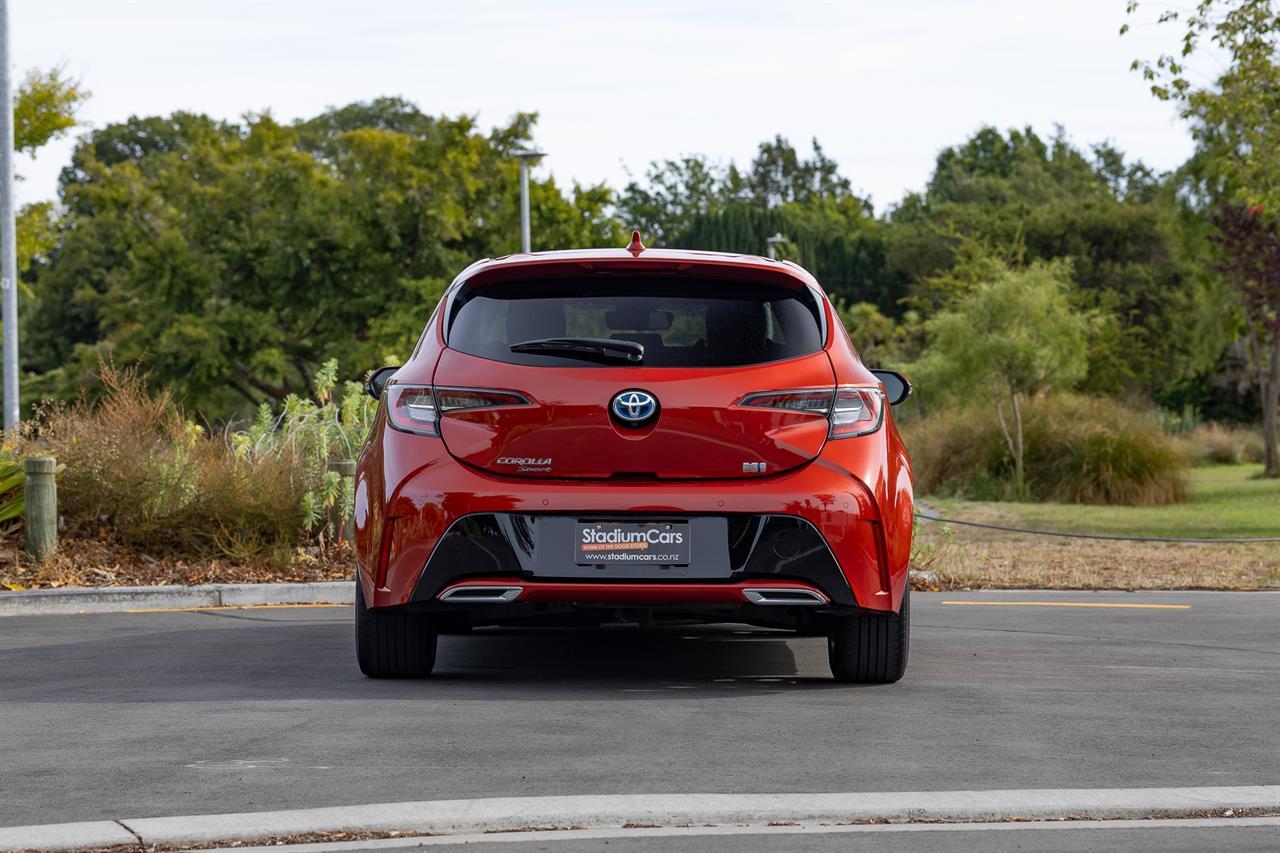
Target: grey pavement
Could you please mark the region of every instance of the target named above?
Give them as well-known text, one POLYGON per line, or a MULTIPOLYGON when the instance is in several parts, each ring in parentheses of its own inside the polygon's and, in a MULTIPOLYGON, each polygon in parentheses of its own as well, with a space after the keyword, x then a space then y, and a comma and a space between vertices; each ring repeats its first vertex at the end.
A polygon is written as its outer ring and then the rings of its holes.
MULTIPOLYGON (((914 596, 911 661, 905 680, 889 687, 847 687, 829 681, 823 640, 741 627, 478 632, 441 638, 438 676, 426 681, 374 682, 361 677, 354 666, 350 607, 234 611, 7 617, 0 625, 0 826, 139 816, 216 813, 448 798, 598 793, 883 791, 1276 784, 1280 779, 1280 702, 1280 596, 1266 593, 1036 593, 922 593, 914 596), (1191 605, 1189 609, 949 605, 968 600, 1191 605)), ((1004 846, 1028 843, 996 833, 1004 846)))

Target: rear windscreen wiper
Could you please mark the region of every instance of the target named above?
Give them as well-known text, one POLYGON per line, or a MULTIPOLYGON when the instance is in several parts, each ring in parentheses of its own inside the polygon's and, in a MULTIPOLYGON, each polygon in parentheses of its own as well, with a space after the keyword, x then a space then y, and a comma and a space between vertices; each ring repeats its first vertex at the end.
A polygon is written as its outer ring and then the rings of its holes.
POLYGON ((509 348, 512 352, 561 355, 569 357, 598 358, 624 361, 637 364, 642 362, 644 357, 644 345, 633 341, 595 338, 545 338, 525 341, 513 344, 509 348))

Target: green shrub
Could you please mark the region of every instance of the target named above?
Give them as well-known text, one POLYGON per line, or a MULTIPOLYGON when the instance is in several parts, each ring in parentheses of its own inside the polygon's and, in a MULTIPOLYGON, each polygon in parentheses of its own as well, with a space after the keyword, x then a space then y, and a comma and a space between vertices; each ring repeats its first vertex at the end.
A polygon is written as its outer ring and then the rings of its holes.
POLYGON ((353 504, 353 482, 325 469, 329 458, 352 458, 362 442, 375 406, 354 383, 348 383, 340 406, 331 398, 336 365, 329 363, 314 378, 319 401, 288 398, 279 416, 264 405, 251 427, 208 436, 202 427, 186 419, 168 391, 151 392, 143 375, 106 364, 100 369, 105 392, 95 403, 52 404, 42 409, 18 440, 19 452, 48 452, 60 460, 59 510, 68 523, 92 530, 103 529, 122 542, 149 551, 191 558, 222 556, 243 560, 284 560, 293 548, 324 535, 326 510, 334 506, 345 518, 353 504))
POLYGON ((25 470, 22 462, 6 453, 10 449, 6 446, 4 454, 0 454, 0 533, 6 533, 22 524, 25 511, 25 470))
MULTIPOLYGON (((1159 505, 1182 500, 1187 492, 1184 473, 1187 459, 1175 440, 1163 434, 1148 416, 1107 400, 1065 394, 1036 398, 1024 410, 1027 495, 1033 500, 1096 504, 1159 505)), ((912 457, 917 492, 982 500, 1011 499, 1014 495, 1013 465, 995 415, 983 404, 945 411, 904 429, 904 437, 912 457)))

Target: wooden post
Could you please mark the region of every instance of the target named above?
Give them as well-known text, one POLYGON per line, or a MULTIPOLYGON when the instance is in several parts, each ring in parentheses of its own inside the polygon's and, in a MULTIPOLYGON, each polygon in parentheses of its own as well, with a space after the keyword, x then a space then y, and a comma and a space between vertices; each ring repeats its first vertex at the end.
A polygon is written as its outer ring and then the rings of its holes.
POLYGON ((29 555, 38 560, 43 560, 55 551, 57 540, 57 524, 56 459, 49 457, 30 457, 23 461, 26 475, 25 490, 25 516, 26 550, 29 555))
MULTIPOLYGON (((354 518, 350 517, 343 519, 340 512, 340 507, 336 503, 328 509, 328 527, 329 535, 347 542, 353 541, 354 536, 354 518)), ((356 464, 355 460, 337 459, 330 459, 327 463, 327 470, 336 472, 344 479, 354 479, 356 472, 356 464)))

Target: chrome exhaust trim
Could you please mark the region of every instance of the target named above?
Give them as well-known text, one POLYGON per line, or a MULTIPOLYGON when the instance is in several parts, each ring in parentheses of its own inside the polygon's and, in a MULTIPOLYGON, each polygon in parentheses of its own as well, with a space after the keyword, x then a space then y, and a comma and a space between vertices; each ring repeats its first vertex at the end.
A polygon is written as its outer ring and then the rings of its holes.
POLYGON ((448 589, 439 596, 439 601, 454 603, 509 603, 515 600, 523 591, 523 587, 515 587, 484 585, 458 585, 448 589))
POLYGON ((742 590, 744 596, 751 604, 770 606, 816 606, 828 603, 828 599, 823 595, 815 590, 796 588, 751 588, 742 590))

